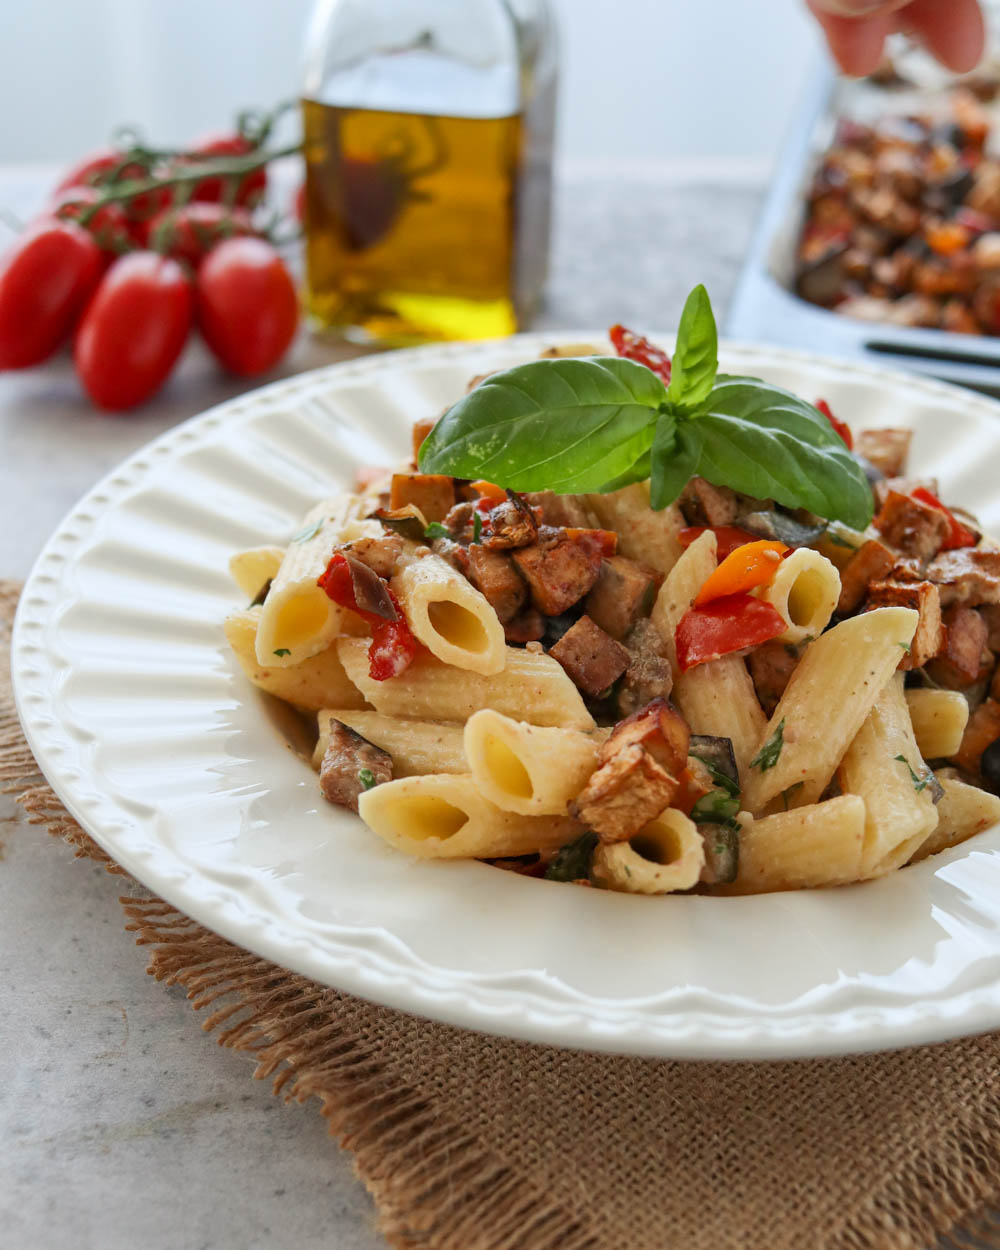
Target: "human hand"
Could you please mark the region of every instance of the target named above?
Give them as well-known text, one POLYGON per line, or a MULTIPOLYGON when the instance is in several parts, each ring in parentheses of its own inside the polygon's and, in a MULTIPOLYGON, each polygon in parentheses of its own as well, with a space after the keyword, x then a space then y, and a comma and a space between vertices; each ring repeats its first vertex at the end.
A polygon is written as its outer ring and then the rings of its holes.
POLYGON ((833 55, 845 73, 861 77, 873 72, 881 61, 886 37, 894 31, 902 30, 914 37, 947 68, 957 72, 968 72, 978 63, 984 49, 984 23, 978 0, 807 0, 807 4, 822 27, 833 55))

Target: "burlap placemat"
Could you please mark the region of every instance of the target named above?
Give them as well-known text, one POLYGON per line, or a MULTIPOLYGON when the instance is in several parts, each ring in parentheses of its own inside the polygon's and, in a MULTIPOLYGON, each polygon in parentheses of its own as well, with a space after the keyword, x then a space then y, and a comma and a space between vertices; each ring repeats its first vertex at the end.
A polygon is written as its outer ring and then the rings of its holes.
MULTIPOLYGON (((1000 1246, 1000 1219, 982 1212, 1000 1199, 1000 1035, 877 1056, 765 1064, 661 1062, 576 1053, 495 1039, 427 1022, 332 991, 233 946, 144 891, 123 873, 131 891, 121 899, 129 927, 150 953, 149 971, 158 981, 185 986, 194 1009, 211 1009, 203 1025, 221 1044, 253 1055, 257 1077, 272 1077, 275 1094, 300 1101, 314 1098, 375 1200, 382 1232, 393 1246, 426 1250, 853 1250, 924 1250, 942 1236, 946 1246, 967 1245, 969 1236, 1000 1246)), ((0 783, 14 793, 32 820, 114 871, 122 872, 71 819, 40 775, 20 732, 11 699, 7 656, 17 586, 0 581, 0 783)))

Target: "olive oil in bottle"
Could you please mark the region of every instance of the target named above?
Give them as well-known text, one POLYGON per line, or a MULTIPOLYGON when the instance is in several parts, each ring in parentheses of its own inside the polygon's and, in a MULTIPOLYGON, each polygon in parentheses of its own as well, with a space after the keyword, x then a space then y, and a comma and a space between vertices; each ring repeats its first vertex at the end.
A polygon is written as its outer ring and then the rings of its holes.
POLYGON ((418 0, 336 0, 321 5, 310 43, 310 66, 303 106, 306 171, 306 248, 309 309, 314 326, 362 340, 391 344, 442 339, 473 339, 509 334, 521 326, 539 300, 547 263, 554 81, 549 15, 541 2, 515 5, 497 0, 463 0, 463 5, 418 0))

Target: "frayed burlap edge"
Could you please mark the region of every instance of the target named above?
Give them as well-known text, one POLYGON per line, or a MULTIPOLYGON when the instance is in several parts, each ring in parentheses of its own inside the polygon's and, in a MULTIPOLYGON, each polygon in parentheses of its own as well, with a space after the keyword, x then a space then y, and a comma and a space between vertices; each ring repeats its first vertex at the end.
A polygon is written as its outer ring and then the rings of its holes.
POLYGON ((97 862, 129 883, 136 891, 119 899, 138 945, 150 948, 147 972, 161 983, 183 987, 194 1010, 214 1008, 201 1025, 224 1047, 248 1053, 256 1062, 255 1079, 271 1078, 274 1095, 301 1103, 316 1097, 331 1133, 353 1156, 355 1170, 374 1199, 379 1231, 393 1247, 425 1250, 596 1250, 597 1240, 578 1218, 534 1188, 526 1178, 485 1149, 461 1126, 448 1122, 423 1094, 390 1077, 369 1044, 343 1027, 338 1013, 339 994, 233 945, 144 890, 70 816, 42 776, 24 738, 12 701, 8 662, 10 628, 20 587, 0 580, 0 791, 12 795, 31 822, 71 845, 77 857, 97 862))
MULTIPOLYGON (((365 1038, 344 1024, 341 995, 229 943, 146 891, 125 873, 69 815, 39 772, 13 710, 6 662, 0 663, 0 790, 13 795, 32 822, 71 845, 76 853, 121 876, 135 892, 119 898, 138 945, 149 947, 148 973, 162 983, 183 987, 194 1010, 212 1009, 202 1025, 222 1046, 247 1053, 256 1061, 255 1078, 271 1079, 274 1095, 301 1103, 316 1097, 332 1135, 354 1156, 355 1170, 374 1198, 380 1233, 402 1250, 598 1250, 603 1244, 581 1218, 545 1195, 458 1124, 449 1121, 425 1094, 393 1076, 365 1038)), ((837 1250, 923 1250, 943 1236, 942 1250, 969 1250, 970 1241, 1000 1246, 1000 1217, 982 1210, 1000 1198, 1000 1111, 966 1125, 956 1123, 954 1149, 968 1164, 960 1175, 948 1168, 948 1190, 928 1197, 925 1178, 936 1171, 935 1159, 919 1160, 829 1236, 828 1246, 837 1250)), ((5 661, 18 586, 0 581, 0 661, 5 661)))

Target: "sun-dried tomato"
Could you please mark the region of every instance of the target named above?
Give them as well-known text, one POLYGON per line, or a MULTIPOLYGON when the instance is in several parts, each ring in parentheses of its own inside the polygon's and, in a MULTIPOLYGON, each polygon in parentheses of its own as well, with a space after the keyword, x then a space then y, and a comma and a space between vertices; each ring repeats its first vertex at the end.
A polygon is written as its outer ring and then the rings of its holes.
POLYGON ((814 405, 826 418, 834 430, 846 445, 849 450, 853 450, 853 436, 849 427, 834 415, 826 399, 818 399, 814 405))
POLYGON ((667 354, 644 337, 629 330, 619 323, 609 329, 609 337, 618 355, 646 366, 666 383, 670 383, 671 373, 671 359, 667 354))
POLYGON ((335 552, 317 583, 332 601, 357 613, 371 626, 372 636, 369 651, 369 674, 373 680, 382 681, 399 675, 407 669, 417 655, 418 644, 409 627, 398 600, 391 589, 386 586, 386 592, 397 613, 397 620, 388 620, 377 614, 358 607, 350 565, 343 552, 335 552))

